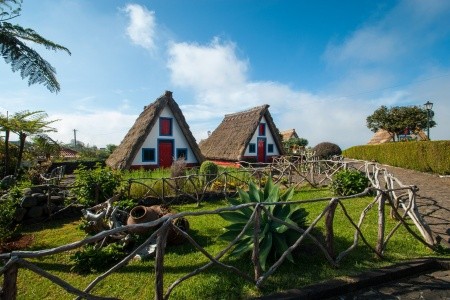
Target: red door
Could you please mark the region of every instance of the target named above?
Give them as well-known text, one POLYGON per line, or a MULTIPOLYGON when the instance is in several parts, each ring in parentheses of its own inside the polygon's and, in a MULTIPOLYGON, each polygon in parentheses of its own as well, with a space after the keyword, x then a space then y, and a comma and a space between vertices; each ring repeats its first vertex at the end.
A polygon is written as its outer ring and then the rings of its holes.
POLYGON ((171 167, 173 160, 173 141, 163 141, 165 140, 158 142, 159 165, 159 167, 171 167))
POLYGON ((265 162, 266 160, 266 139, 262 138, 258 138, 257 143, 257 157, 258 162, 265 162))

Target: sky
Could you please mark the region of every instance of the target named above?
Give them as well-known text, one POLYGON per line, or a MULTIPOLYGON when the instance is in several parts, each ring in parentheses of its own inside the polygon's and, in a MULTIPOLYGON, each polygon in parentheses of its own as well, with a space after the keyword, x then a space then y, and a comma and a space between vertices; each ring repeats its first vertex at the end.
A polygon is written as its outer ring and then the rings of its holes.
POLYGON ((52 124, 58 132, 48 134, 58 142, 69 143, 75 138, 90 146, 104 147, 109 144, 119 144, 144 108, 169 90, 180 107, 198 143, 219 125, 225 115, 266 104, 279 130, 295 129, 300 137, 307 139, 312 147, 321 142, 334 142, 343 149, 367 143, 373 134, 366 126, 366 118, 382 105, 391 106, 423 105, 427 101, 434 103, 436 127, 430 130, 431 140, 450 140, 450 0, 379 0, 330 1, 326 0, 148 0, 130 1, 108 0, 24 0, 21 15, 9 22, 33 29, 44 37, 68 48, 72 54, 48 50, 38 45, 32 45, 56 70, 61 89, 58 94, 51 93, 42 85, 30 85, 2 59, 0 63, 0 112, 11 114, 25 110, 44 110, 48 115, 48 120, 60 120, 52 124))

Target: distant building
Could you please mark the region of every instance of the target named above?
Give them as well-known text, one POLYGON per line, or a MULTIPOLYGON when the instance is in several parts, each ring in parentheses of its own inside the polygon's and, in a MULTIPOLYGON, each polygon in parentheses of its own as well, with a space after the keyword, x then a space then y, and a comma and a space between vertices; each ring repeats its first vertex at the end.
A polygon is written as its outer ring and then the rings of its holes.
POLYGON ((76 151, 69 148, 61 147, 59 154, 59 157, 66 160, 76 159, 79 157, 79 153, 76 151))
POLYGON ((283 141, 287 141, 292 138, 299 138, 299 137, 296 132, 295 129, 288 129, 290 130, 285 130, 280 132, 283 141))

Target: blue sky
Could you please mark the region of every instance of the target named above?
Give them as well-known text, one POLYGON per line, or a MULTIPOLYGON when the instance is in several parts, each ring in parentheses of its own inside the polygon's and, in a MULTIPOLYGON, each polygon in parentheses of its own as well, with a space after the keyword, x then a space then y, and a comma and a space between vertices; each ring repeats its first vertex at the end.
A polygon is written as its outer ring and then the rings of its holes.
POLYGON ((93 145, 119 144, 143 108, 169 89, 180 106, 198 142, 207 136, 207 131, 215 129, 226 114, 269 103, 272 116, 279 130, 295 128, 299 135, 309 140, 311 147, 322 141, 335 142, 343 148, 366 143, 373 134, 366 126, 366 117, 380 106, 422 105, 429 100, 434 103, 436 127, 431 129, 431 139, 450 139, 450 0, 436 0, 375 1, 369 0, 341 1, 215 0, 167 0, 129 1, 107 0, 24 0, 21 16, 11 21, 33 29, 45 37, 69 48, 73 55, 35 47, 56 69, 61 88, 61 93, 52 94, 42 85, 30 86, 4 62, 0 62, 0 111, 12 113, 23 110, 45 110, 51 120, 60 119, 55 125, 59 132, 50 135, 57 140, 68 144, 74 136, 73 129, 77 129, 77 140, 93 145))

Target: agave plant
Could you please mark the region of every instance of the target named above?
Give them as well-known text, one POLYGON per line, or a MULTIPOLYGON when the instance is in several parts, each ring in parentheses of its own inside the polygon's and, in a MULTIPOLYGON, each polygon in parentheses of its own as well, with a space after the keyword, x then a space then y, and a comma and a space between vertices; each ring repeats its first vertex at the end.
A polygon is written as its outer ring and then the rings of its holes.
MULTIPOLYGON (((287 223, 301 227, 305 226, 308 213, 305 209, 293 204, 274 204, 280 202, 287 202, 291 200, 294 190, 291 188, 280 194, 280 190, 278 185, 274 185, 270 177, 263 189, 259 189, 254 183, 249 183, 249 191, 246 192, 238 188, 239 198, 229 198, 228 201, 233 205, 239 205, 245 203, 268 203, 264 205, 268 210, 261 210, 259 242, 260 251, 259 262, 264 271, 266 268, 266 262, 269 256, 278 257, 282 255, 300 236, 299 232, 271 218, 270 215, 287 223)), ((232 241, 238 235, 242 232, 254 211, 255 207, 251 206, 235 211, 220 212, 220 216, 231 223, 223 229, 226 231, 220 237, 228 241, 232 241)), ((253 236, 254 220, 252 220, 252 226, 249 226, 240 240, 238 241, 231 254, 238 256, 252 251, 254 247, 253 236)), ((290 253, 286 258, 294 264, 293 256, 290 253)))

